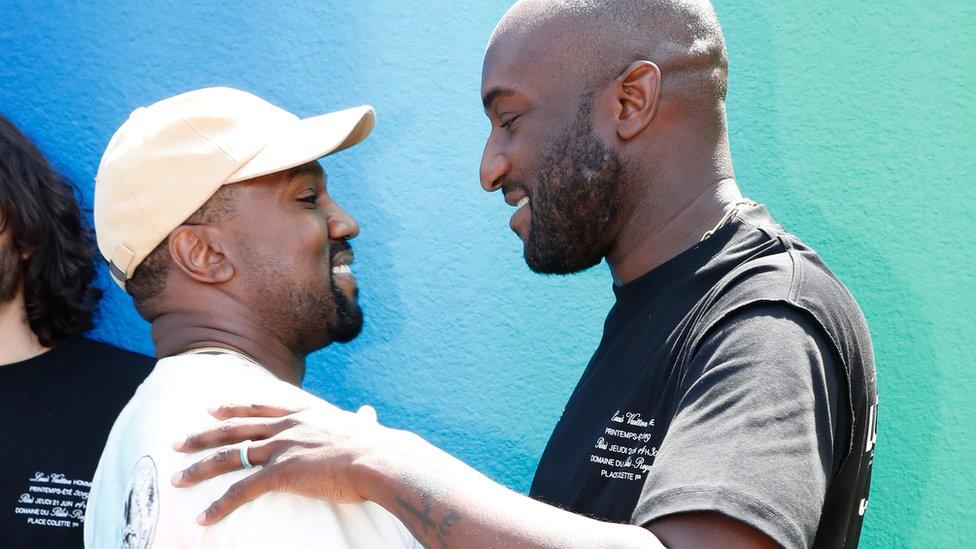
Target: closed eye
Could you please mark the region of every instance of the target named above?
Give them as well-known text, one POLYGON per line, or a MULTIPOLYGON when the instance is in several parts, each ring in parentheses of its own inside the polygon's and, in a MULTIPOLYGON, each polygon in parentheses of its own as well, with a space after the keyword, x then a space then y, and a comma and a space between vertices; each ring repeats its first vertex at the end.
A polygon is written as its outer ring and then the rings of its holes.
POLYGON ((316 205, 318 204, 318 194, 310 194, 312 195, 303 196, 299 198, 298 197, 298 201, 316 205))

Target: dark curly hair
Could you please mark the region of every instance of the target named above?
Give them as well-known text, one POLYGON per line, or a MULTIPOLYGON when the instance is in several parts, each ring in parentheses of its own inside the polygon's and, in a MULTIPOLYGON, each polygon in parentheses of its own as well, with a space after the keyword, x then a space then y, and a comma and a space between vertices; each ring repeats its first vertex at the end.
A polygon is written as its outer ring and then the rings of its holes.
POLYGON ((35 144, 8 119, 0 114, 0 232, 8 231, 14 251, 28 256, 22 270, 27 317, 30 327, 44 346, 53 346, 92 327, 94 310, 102 293, 93 285, 96 269, 93 259, 95 252, 92 231, 82 224, 81 212, 75 200, 73 189, 50 165, 35 144))

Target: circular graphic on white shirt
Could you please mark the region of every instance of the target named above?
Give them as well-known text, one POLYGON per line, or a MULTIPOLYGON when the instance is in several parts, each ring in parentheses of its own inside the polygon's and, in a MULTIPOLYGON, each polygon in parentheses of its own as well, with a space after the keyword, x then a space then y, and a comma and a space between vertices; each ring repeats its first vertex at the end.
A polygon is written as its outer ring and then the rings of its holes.
POLYGON ((154 462, 150 456, 146 455, 138 460, 131 474, 126 492, 126 499, 123 512, 122 548, 127 549, 148 549, 152 543, 159 512, 159 499, 157 479, 157 470, 154 462))

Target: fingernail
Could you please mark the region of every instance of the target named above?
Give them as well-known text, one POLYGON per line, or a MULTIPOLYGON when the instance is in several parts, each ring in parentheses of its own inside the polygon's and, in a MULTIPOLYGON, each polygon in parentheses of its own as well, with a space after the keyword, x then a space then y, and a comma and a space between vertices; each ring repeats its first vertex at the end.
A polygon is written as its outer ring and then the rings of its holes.
POLYGON ((172 446, 174 450, 181 450, 183 447, 185 440, 180 440, 173 443, 172 446))
POLYGON ((196 522, 199 524, 203 525, 206 518, 206 511, 204 511, 199 514, 196 518, 196 522))
POLYGON ((174 474, 171 479, 171 483, 175 486, 178 486, 181 481, 183 477, 183 472, 181 471, 174 474))

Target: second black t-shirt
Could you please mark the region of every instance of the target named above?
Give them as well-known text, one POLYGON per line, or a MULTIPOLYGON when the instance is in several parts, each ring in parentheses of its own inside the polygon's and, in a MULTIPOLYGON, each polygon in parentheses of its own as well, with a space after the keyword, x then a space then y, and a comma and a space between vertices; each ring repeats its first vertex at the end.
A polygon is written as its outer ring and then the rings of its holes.
POLYGON ((534 497, 578 513, 605 520, 643 525, 673 513, 716 511, 751 525, 788 547, 856 545, 864 512, 873 453, 876 406, 873 357, 866 324, 853 298, 813 251, 773 222, 763 206, 746 207, 709 238, 634 281, 614 289, 617 300, 606 320, 602 340, 567 404, 540 461, 530 494, 534 497))
POLYGON ((151 370, 154 359, 79 336, 72 338, 29 360, 0 366, 0 499, 0 546, 5 549, 30 548, 81 548, 83 544, 83 523, 89 488, 106 440, 116 417, 151 370))

